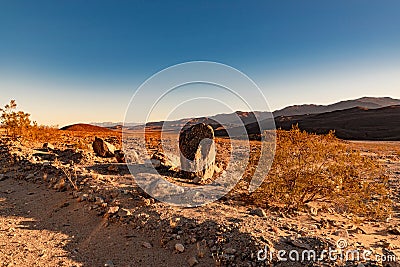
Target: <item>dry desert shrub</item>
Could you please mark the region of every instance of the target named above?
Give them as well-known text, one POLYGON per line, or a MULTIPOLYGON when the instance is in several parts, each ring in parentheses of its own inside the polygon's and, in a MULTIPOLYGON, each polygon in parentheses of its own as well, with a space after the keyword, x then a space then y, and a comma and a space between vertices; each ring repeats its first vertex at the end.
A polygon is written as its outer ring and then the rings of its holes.
POLYGON ((30 114, 26 113, 22 111, 17 111, 16 109, 17 105, 15 100, 11 100, 10 103, 5 105, 4 108, 0 108, 1 115, 0 120, 2 126, 6 131, 7 135, 14 139, 21 135, 23 135, 31 126, 30 114))
POLYGON ((52 142, 56 141, 60 139, 60 132, 56 126, 48 126, 38 125, 34 122, 33 125, 27 129, 27 130, 23 136, 24 136, 27 141, 33 141, 42 143, 47 142, 52 142))
POLYGON ((23 111, 17 110, 17 104, 15 100, 11 100, 9 104, 5 105, 4 108, 0 108, 1 115, 0 119, 1 125, 5 130, 7 135, 13 139, 17 139, 20 137, 28 141, 48 142, 50 140, 59 138, 59 132, 56 127, 46 126, 40 126, 30 120, 30 114, 23 111))
POLYGON ((274 162, 270 171, 262 186, 253 194, 253 198, 256 203, 280 207, 286 209, 304 209, 310 202, 320 202, 332 207, 339 212, 347 212, 375 218, 387 217, 391 210, 391 202, 389 196, 388 181, 381 166, 372 159, 361 155, 357 152, 349 148, 346 144, 335 137, 333 132, 326 135, 316 135, 300 131, 296 126, 290 131, 277 130, 277 144, 274 162))

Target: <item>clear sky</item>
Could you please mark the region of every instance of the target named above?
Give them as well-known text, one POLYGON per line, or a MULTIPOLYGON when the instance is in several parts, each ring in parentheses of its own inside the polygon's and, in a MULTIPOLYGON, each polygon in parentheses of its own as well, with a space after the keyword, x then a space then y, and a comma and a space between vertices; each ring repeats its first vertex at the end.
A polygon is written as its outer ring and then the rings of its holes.
POLYGON ((389 96, 400 99, 400 1, 341 0, 335 1, 231 1, 130 1, 72 0, 0 1, 0 105, 15 98, 22 109, 29 111, 38 123, 63 125, 78 122, 122 121, 130 98, 138 86, 153 74, 169 66, 187 61, 204 60, 220 62, 235 67, 249 76, 260 86, 268 100, 272 110, 293 104, 311 103, 324 104, 364 96, 389 96))

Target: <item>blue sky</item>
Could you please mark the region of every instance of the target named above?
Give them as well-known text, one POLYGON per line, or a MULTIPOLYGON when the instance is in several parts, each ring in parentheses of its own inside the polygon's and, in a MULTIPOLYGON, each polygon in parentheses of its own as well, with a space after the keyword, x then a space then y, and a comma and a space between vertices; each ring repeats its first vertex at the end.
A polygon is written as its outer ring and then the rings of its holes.
POLYGON ((121 121, 131 96, 138 86, 154 73, 174 64, 196 60, 206 60, 224 63, 236 68, 248 75, 260 86, 273 110, 292 104, 310 103, 325 104, 345 99, 367 96, 391 96, 400 99, 400 1, 183 1, 16 1, 0 2, 0 102, 5 103, 11 98, 15 98, 22 108, 29 111, 39 123, 62 125, 77 122, 106 121, 121 121))

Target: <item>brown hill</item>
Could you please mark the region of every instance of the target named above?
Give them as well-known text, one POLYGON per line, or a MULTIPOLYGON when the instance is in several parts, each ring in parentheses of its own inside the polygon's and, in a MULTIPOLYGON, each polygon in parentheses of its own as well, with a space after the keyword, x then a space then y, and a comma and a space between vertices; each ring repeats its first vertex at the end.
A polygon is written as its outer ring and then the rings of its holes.
POLYGON ((62 127, 60 130, 78 131, 93 132, 112 132, 112 130, 103 127, 80 123, 81 124, 75 124, 62 127))

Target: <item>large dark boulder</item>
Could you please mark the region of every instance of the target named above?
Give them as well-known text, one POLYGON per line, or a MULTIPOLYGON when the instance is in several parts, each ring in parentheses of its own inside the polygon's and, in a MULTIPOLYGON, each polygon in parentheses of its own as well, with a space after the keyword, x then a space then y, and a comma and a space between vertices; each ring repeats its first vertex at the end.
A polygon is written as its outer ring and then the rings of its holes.
POLYGON ((94 151, 98 156, 103 157, 114 157, 115 147, 111 144, 107 142, 100 138, 96 137, 92 145, 94 151))
POLYGON ((205 180, 212 177, 214 173, 216 150, 214 139, 214 132, 212 127, 203 123, 200 123, 192 126, 186 130, 182 130, 179 137, 180 159, 181 169, 188 178, 196 179, 198 181, 205 180))

